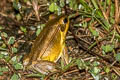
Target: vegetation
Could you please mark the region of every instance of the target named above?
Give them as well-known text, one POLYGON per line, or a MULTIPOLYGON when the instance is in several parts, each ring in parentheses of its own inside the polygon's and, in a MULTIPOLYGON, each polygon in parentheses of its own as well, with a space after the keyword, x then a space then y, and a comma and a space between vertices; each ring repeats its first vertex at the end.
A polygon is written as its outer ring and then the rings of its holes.
POLYGON ((40 80, 64 80, 62 79, 71 80, 119 80, 120 78, 120 23, 120 5, 119 0, 3 0, 0 4, 0 80, 32 80, 36 79, 40 80), (31 44, 42 30, 48 20, 48 16, 53 13, 58 15, 63 14, 65 14, 69 16, 70 20, 70 26, 66 39, 66 44, 68 48, 68 52, 70 57, 71 62, 67 65, 63 65, 62 61, 58 62, 62 71, 57 73, 50 73, 49 75, 37 74, 28 74, 28 72, 24 71, 24 68, 22 62, 23 55, 30 52, 31 44))

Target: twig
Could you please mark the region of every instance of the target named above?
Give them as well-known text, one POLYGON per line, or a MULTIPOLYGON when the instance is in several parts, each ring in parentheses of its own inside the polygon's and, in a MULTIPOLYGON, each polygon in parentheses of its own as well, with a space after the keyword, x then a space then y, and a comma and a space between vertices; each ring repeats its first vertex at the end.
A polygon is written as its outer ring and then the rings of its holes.
POLYGON ((111 0, 109 0, 109 4, 106 12, 106 15, 108 18, 109 19, 111 8, 110 10, 111 6, 111 0))
POLYGON ((39 10, 38 5, 38 1, 37 0, 33 0, 32 3, 33 8, 35 12, 35 14, 37 18, 38 22, 40 20, 39 15, 39 11, 38 13, 39 10))
POLYGON ((7 44, 8 47, 8 51, 11 58, 13 54, 12 51, 11 47, 7 42, 7 41, 3 35, 1 35, 2 38, 6 46, 7 44))
POLYGON ((14 68, 12 67, 10 63, 6 62, 3 58, 0 62, 3 62, 4 65, 7 65, 10 70, 10 72, 11 74, 15 72, 14 68))
MULTIPOLYGON (((73 35, 75 38, 76 42, 77 42, 79 47, 85 51, 87 52, 85 53, 88 53, 94 56, 97 56, 101 58, 107 62, 109 63, 113 63, 115 61, 109 58, 110 57, 105 57, 100 54, 96 53, 93 51, 82 45, 85 45, 85 42, 84 44, 80 44, 79 39, 80 38, 78 38, 74 35, 72 31, 71 31, 73 35)), ((115 63, 115 64, 113 65, 118 66, 120 67, 120 65, 115 63)), ((103 39, 101 40, 97 41, 99 42, 105 40, 103 39)))
POLYGON ((120 29, 118 25, 119 23, 119 18, 120 14, 119 11, 120 13, 119 9, 120 11, 119 6, 118 4, 120 2, 117 0, 115 0, 115 22, 114 26, 119 34, 120 34, 120 29))
POLYGON ((64 75, 70 74, 75 72, 79 72, 80 70, 79 69, 75 69, 75 70, 70 71, 63 74, 64 75))
POLYGON ((99 0, 98 1, 99 8, 100 8, 105 19, 108 21, 108 18, 106 14, 103 9, 103 8, 100 3, 99 0))
POLYGON ((115 37, 115 28, 114 26, 113 34, 112 38, 110 42, 112 43, 115 37))
POLYGON ((116 60, 109 66, 113 66, 117 61, 116 60))
POLYGON ((116 68, 118 67, 113 66, 112 69, 119 77, 120 75, 120 69, 116 68))
POLYGON ((53 72, 46 76, 44 80, 48 80, 50 76, 54 75, 52 74, 60 73, 60 71, 55 71, 57 72, 53 72))
POLYGON ((115 27, 115 28, 118 33, 119 35, 120 33, 120 29, 118 25, 116 24, 114 24, 113 27, 115 27))
POLYGON ((120 15, 119 10, 119 4, 118 6, 119 2, 118 0, 115 0, 115 23, 118 24, 119 20, 119 13, 120 15))

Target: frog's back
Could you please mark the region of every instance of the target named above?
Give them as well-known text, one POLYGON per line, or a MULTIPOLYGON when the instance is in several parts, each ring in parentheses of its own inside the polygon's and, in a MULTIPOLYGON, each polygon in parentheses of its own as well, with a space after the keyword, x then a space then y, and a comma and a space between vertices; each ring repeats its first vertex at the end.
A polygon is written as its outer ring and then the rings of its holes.
POLYGON ((31 52, 28 57, 29 57, 31 61, 37 60, 41 60, 42 58, 42 60, 55 61, 59 55, 61 51, 62 46, 60 45, 62 45, 60 41, 61 41, 60 27, 59 29, 58 25, 59 27, 59 23, 58 20, 62 17, 64 16, 60 16, 59 18, 55 18, 55 19, 49 21, 39 35, 36 39, 31 50, 31 52))

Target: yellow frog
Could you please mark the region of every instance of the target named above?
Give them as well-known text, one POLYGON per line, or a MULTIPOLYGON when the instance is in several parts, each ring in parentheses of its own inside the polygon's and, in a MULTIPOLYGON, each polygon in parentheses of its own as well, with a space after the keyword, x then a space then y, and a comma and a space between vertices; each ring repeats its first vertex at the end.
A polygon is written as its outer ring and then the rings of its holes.
POLYGON ((69 61, 68 58, 67 50, 65 46, 65 40, 66 34, 68 30, 69 26, 69 21, 68 17, 64 15, 56 16, 53 15, 49 17, 49 21, 48 21, 43 29, 38 36, 33 44, 32 48, 30 53, 25 55, 23 59, 23 64, 26 68, 27 69, 31 70, 33 69, 43 74, 49 74, 47 73, 57 71, 55 62, 56 63, 61 56, 62 58, 67 65, 69 61))

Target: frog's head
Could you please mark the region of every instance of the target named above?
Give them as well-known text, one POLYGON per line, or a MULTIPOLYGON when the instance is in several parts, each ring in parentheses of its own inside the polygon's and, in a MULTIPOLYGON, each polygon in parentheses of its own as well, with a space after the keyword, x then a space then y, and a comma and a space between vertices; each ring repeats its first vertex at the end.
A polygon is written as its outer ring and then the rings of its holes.
POLYGON ((64 33, 66 35, 67 32, 69 27, 69 20, 67 16, 64 15, 63 14, 59 20, 59 24, 61 25, 61 29, 60 27, 62 33, 64 33))
POLYGON ((61 40, 63 40, 64 41, 66 36, 67 30, 68 32, 69 24, 69 20, 68 16, 64 15, 61 15, 59 19, 59 24, 61 35, 61 40))
POLYGON ((66 34, 68 30, 69 26, 69 19, 67 15, 61 15, 59 16, 55 14, 53 14, 49 16, 49 21, 54 21, 50 23, 55 23, 55 26, 57 24, 58 28, 59 26, 61 36, 61 40, 65 40, 66 34))

